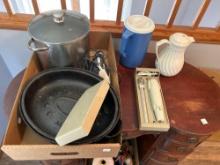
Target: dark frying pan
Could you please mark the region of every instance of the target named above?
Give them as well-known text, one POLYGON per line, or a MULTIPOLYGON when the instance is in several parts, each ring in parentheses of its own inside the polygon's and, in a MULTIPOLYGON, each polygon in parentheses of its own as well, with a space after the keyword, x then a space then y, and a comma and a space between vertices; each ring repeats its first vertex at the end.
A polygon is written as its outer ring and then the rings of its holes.
MULTIPOLYGON (((86 89, 97 83, 102 80, 98 76, 90 72, 84 70, 69 68, 58 68, 54 69, 51 69, 40 73, 32 79, 29 82, 24 89, 21 96, 20 105, 20 114, 25 123, 31 127, 35 131, 42 136, 48 139, 52 142, 55 142, 54 138, 72 108, 76 102, 86 89)), ((119 105, 118 100, 111 86, 110 89, 106 97, 90 133, 87 137, 86 137, 73 142, 77 144, 82 143, 92 143, 100 140, 108 134, 110 133, 117 123, 119 114, 119 105)))

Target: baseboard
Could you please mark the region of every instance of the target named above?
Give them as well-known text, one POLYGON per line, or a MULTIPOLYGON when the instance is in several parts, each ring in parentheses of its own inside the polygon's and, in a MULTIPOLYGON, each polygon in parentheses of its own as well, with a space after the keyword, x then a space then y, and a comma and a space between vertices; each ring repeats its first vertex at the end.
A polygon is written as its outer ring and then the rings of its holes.
POLYGON ((211 78, 220 86, 220 70, 207 68, 199 68, 200 70, 206 74, 211 78))

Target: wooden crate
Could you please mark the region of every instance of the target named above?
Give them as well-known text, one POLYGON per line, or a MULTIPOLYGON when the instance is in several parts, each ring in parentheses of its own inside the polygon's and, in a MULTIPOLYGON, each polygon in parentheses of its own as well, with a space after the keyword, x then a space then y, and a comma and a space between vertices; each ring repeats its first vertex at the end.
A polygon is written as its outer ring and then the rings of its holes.
MULTIPOLYGON (((100 157, 113 157, 117 156, 121 146, 121 135, 112 141, 104 144, 100 143, 94 144, 70 145, 60 147, 59 145, 49 143, 48 141, 37 134, 20 120, 18 110, 21 93, 27 81, 40 72, 43 68, 37 55, 38 54, 33 54, 32 58, 31 58, 20 85, 13 107, 10 116, 8 125, 2 146, 2 150, 10 157, 15 160, 38 160, 61 159, 89 158, 100 157)), ((100 32, 91 32, 89 35, 90 49, 101 49, 106 51, 108 59, 108 64, 111 69, 111 84, 117 95, 119 98, 119 88, 117 70, 115 58, 115 53, 112 38, 110 33, 100 32)))

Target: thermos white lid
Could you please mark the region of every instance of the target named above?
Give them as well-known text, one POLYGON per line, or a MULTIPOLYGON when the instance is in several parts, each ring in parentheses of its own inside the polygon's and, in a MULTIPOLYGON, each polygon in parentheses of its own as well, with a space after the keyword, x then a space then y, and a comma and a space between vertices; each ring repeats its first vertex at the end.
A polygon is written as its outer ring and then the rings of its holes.
POLYGON ((154 28, 155 30, 155 25, 153 21, 149 18, 143 15, 133 15, 129 16, 125 21, 124 24, 127 29, 135 33, 146 34, 144 33, 149 33, 153 32, 154 28))
POLYGON ((170 35, 169 39, 172 44, 173 42, 173 44, 178 46, 185 47, 189 45, 191 43, 195 41, 194 38, 183 33, 175 33, 171 35, 170 35))

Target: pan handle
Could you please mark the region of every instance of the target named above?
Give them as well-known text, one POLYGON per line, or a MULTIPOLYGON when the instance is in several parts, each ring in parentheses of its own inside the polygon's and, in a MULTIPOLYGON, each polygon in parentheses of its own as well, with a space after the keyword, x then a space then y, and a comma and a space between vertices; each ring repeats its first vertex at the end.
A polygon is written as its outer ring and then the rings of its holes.
POLYGON ((38 48, 32 45, 36 44, 34 43, 34 39, 32 37, 28 42, 28 48, 34 52, 39 51, 44 51, 49 49, 49 47, 45 45, 45 47, 42 47, 38 48))

